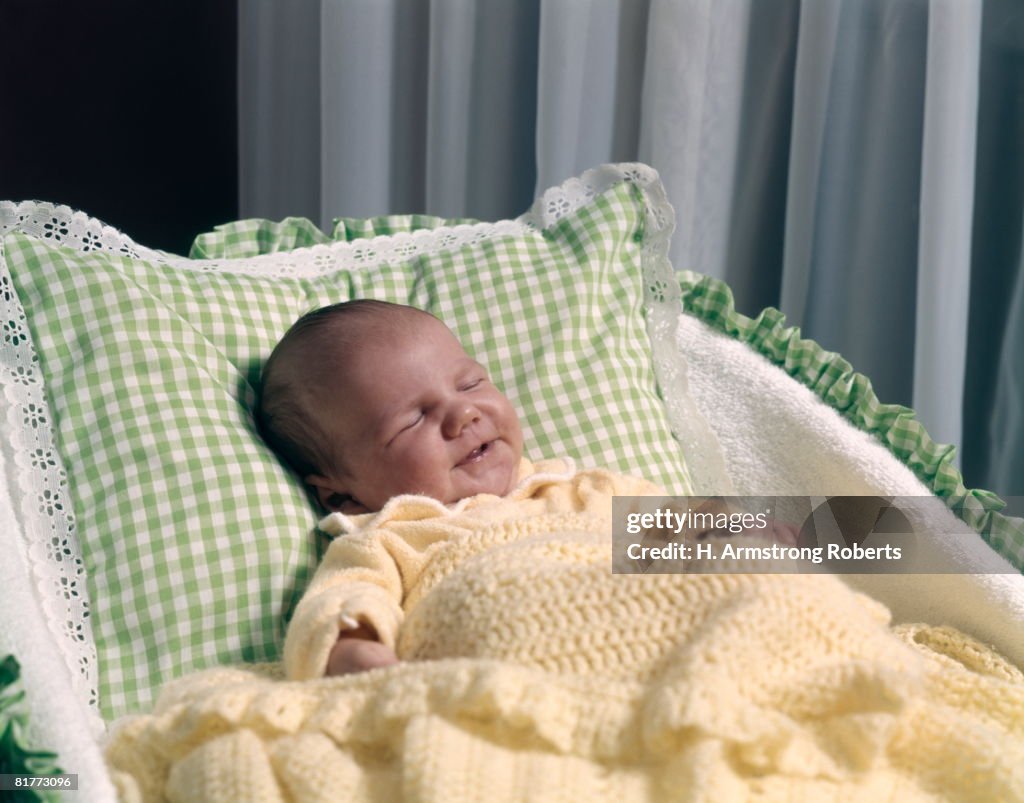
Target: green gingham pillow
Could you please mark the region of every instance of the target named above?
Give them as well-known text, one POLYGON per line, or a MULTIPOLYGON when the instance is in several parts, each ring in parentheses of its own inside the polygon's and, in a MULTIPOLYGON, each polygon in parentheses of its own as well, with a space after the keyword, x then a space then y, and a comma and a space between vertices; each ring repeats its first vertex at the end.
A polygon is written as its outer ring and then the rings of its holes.
POLYGON ((409 302, 438 314, 490 370, 521 413, 529 456, 572 455, 581 463, 643 474, 681 494, 691 486, 659 396, 647 330, 673 319, 679 309, 666 256, 671 215, 655 173, 641 166, 603 167, 546 194, 526 216, 514 221, 433 227, 434 221, 406 220, 403 233, 366 238, 374 230, 343 221, 352 237, 250 258, 193 261, 143 249, 125 239, 105 245, 99 223, 87 218, 72 250, 58 227, 49 239, 14 233, 4 238, 6 295, 22 371, 40 372, 48 404, 28 426, 52 426, 67 475, 67 487, 91 596, 101 711, 108 718, 145 707, 159 683, 177 674, 217 663, 275 659, 281 642, 283 623, 315 565, 314 513, 299 482, 286 472, 255 434, 251 413, 261 363, 292 322, 308 309, 354 296, 409 302))

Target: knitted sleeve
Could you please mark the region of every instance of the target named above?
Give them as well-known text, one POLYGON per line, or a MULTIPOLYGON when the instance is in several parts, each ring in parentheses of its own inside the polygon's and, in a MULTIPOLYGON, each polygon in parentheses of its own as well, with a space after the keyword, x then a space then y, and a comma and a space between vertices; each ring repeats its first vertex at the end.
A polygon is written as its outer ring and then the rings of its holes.
POLYGON ((368 625, 376 631, 381 642, 393 648, 403 615, 401 605, 404 594, 401 574, 381 535, 371 532, 353 537, 343 537, 332 542, 308 589, 297 607, 287 632, 284 650, 285 669, 289 678, 298 680, 320 677, 325 674, 329 655, 341 631, 350 628, 353 622, 368 625))
POLYGON ((443 503, 421 496, 410 495, 392 498, 378 514, 359 524, 335 513, 320 523, 321 528, 335 536, 296 611, 287 631, 284 653, 285 670, 290 679, 316 678, 325 675, 329 655, 341 631, 349 629, 356 623, 366 625, 375 631, 380 642, 394 649, 399 628, 404 618, 403 606, 406 595, 415 584, 437 548, 453 534, 450 517, 443 503))

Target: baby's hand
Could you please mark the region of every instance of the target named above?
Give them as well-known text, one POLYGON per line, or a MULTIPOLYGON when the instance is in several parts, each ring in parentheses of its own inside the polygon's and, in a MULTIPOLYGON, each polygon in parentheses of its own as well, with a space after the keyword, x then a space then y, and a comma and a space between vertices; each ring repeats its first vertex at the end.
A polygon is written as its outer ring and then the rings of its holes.
POLYGON ((716 529, 705 531, 698 536, 698 541, 710 536, 725 538, 739 536, 764 539, 782 546, 797 546, 799 538, 799 528, 794 524, 773 521, 766 529, 753 528, 743 530, 737 533, 716 529))
POLYGON ((398 663, 398 658, 392 649, 376 640, 376 634, 364 624, 341 633, 329 656, 326 675, 330 676, 349 674, 392 665, 398 663))
POLYGON ((776 543, 783 546, 797 546, 799 541, 799 526, 793 523, 774 521, 770 531, 770 538, 776 543))

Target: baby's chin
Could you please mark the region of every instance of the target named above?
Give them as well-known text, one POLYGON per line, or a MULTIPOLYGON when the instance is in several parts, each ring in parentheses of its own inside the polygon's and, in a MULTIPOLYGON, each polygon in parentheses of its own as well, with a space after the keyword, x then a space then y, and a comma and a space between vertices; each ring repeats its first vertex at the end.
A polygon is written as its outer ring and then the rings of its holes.
POLYGON ((483 494, 490 494, 501 497, 505 496, 515 488, 517 483, 520 459, 511 453, 511 449, 505 449, 509 454, 494 455, 494 465, 489 466, 483 471, 476 467, 469 471, 462 467, 456 467, 453 488, 447 503, 453 503, 467 497, 483 494))
POLYGON ((466 498, 479 495, 486 494, 502 497, 506 496, 516 485, 514 479, 510 481, 499 481, 483 483, 464 483, 454 489, 447 500, 442 500, 447 504, 452 504, 466 498))

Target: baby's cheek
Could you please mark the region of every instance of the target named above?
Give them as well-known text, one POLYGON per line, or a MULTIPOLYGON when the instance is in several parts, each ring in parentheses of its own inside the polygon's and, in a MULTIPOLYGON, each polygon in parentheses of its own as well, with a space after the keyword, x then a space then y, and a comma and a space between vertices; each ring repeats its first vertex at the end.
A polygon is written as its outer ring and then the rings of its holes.
POLYGON ((381 486, 387 489, 388 498, 404 494, 420 494, 443 499, 439 494, 440 487, 447 469, 437 460, 431 461, 422 449, 405 449, 392 455, 388 462, 380 467, 381 486))

